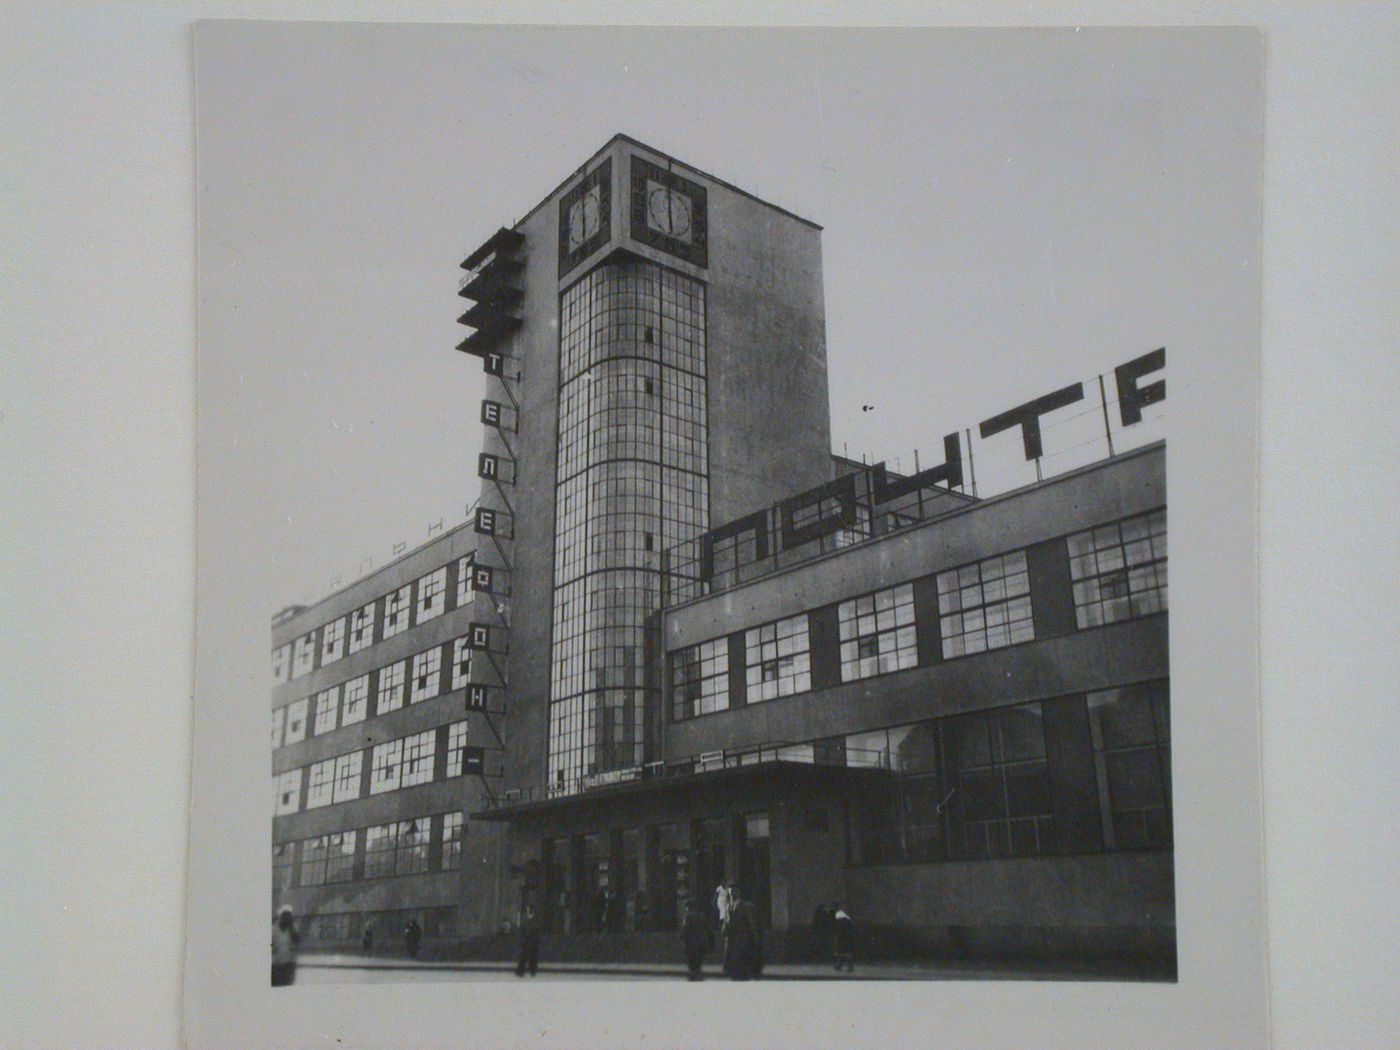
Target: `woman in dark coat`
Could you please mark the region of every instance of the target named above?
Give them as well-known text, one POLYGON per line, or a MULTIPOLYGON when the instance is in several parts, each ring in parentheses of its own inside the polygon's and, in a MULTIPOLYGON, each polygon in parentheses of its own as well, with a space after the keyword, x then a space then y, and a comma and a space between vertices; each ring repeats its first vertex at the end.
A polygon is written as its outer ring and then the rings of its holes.
POLYGON ((690 900, 682 927, 682 935, 688 971, 688 979, 694 981, 703 980, 702 968, 703 957, 712 945, 712 933, 708 918, 700 900, 690 900))
POLYGON ((746 980, 759 976, 762 968, 762 953, 760 936, 752 903, 738 898, 731 909, 726 942, 725 970, 733 980, 746 980))

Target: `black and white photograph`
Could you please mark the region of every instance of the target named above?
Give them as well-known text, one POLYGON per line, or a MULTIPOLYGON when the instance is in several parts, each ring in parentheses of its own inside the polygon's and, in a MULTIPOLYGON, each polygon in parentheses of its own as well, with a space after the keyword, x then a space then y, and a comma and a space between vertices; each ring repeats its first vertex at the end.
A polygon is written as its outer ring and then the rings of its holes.
POLYGON ((1396 464, 1400 9, 1381 0, 844 0, 398 0, 136 0, 120 4, 15 0, 0 6, 0 508, 2 1046, 32 1050, 115 1047, 558 1050, 902 1047, 1371 1050, 1400 1030, 1395 892, 1396 464))
MULTIPOLYGON (((270 983, 293 1000, 311 987, 517 985, 581 982, 802 982, 1021 982, 1177 986, 1185 947, 1208 952, 1225 927, 1187 929, 1181 887, 1215 875, 1182 864, 1207 848, 1178 804, 1221 707, 1248 721, 1253 696, 1173 671, 1246 627, 1202 603, 1203 537, 1248 521, 1246 502, 1214 499, 1202 485, 1231 453, 1202 434, 1249 442, 1258 338, 1261 52, 1250 30, 937 31, 386 26, 203 22, 196 27, 202 590, 238 642, 201 664, 202 681, 256 738, 262 770, 238 770, 239 793, 271 795, 246 864, 270 940, 270 983), (1196 521, 1177 531, 1179 499, 1196 521)), ((1242 893, 1260 905, 1257 838, 1244 836, 1242 893)), ((1257 796, 1257 772, 1246 773, 1234 805, 1257 796)))

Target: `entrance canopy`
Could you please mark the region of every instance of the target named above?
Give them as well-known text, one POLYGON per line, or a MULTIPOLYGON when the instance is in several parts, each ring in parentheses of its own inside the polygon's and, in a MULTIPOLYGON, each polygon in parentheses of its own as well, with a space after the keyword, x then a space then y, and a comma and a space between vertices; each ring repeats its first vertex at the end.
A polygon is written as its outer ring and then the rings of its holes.
POLYGON ((662 762, 596 775, 566 786, 537 786, 504 793, 470 816, 477 820, 509 822, 524 818, 602 809, 613 803, 652 800, 749 787, 779 788, 786 792, 817 784, 865 783, 893 776, 887 769, 875 764, 864 765, 846 754, 824 758, 809 745, 771 745, 737 752, 720 751, 677 762, 662 762))

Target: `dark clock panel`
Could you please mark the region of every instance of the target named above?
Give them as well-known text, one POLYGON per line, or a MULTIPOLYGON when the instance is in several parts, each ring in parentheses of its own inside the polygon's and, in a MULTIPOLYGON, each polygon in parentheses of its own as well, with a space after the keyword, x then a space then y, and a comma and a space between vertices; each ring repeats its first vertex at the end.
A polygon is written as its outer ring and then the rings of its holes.
POLYGON ((670 254, 701 268, 708 267, 707 194, 705 187, 637 156, 632 156, 630 185, 631 209, 630 234, 633 240, 670 254))
POLYGON ((564 276, 595 251, 611 239, 611 157, 590 172, 561 199, 559 217, 559 277, 564 276))

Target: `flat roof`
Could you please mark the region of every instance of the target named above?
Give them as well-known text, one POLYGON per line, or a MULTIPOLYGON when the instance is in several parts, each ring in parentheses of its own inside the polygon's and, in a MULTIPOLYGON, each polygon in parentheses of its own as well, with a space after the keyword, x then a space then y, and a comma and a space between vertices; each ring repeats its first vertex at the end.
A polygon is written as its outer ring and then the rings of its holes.
POLYGON ((470 518, 393 557, 390 561, 355 578, 307 605, 294 605, 283 608, 272 616, 273 627, 279 627, 331 601, 343 593, 380 574, 388 571, 432 545, 441 543, 475 523, 470 518))
POLYGON ((1161 439, 1084 465, 1054 476, 987 497, 969 498, 967 503, 892 532, 872 537, 847 546, 814 554, 810 557, 781 566, 749 579, 738 581, 727 587, 663 606, 660 611, 663 617, 698 604, 732 596, 745 588, 766 584, 791 573, 805 570, 817 563, 848 554, 888 540, 942 524, 955 517, 978 512, 1035 490, 1049 486, 1144 455, 1165 449, 1166 441, 1161 439))
POLYGON ((710 173, 695 167, 665 152, 626 134, 619 132, 614 135, 550 191, 520 219, 510 228, 518 229, 574 179, 584 172, 598 157, 620 140, 665 158, 673 164, 720 186, 763 205, 819 231, 823 229, 821 225, 760 197, 710 173))

